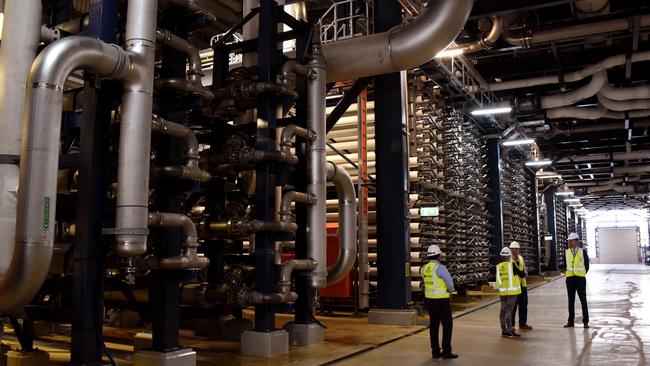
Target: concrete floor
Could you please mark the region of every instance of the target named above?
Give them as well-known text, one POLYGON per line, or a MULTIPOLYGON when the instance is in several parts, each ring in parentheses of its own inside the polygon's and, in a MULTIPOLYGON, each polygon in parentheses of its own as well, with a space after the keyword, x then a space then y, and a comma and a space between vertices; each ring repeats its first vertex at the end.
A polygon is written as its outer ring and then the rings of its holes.
MULTIPOLYGON (((592 328, 587 330, 581 328, 567 329, 562 328, 567 316, 565 287, 563 278, 530 290, 529 323, 536 329, 523 333, 522 340, 501 339, 498 321, 499 304, 487 306, 456 319, 453 342, 454 352, 460 354, 460 359, 449 361, 431 361, 430 356, 428 331, 422 327, 400 327, 369 325, 366 318, 332 317, 318 317, 328 327, 325 344, 304 348, 292 348, 289 354, 267 359, 239 355, 239 342, 217 342, 191 336, 191 332, 183 331, 183 343, 196 349, 199 355, 199 365, 237 366, 242 365, 306 366, 317 365, 397 365, 401 366, 441 364, 500 366, 507 365, 650 365, 650 267, 639 265, 595 265, 588 275, 588 292, 592 328)), ((106 330, 110 335, 107 344, 121 365, 131 365, 132 346, 128 345, 133 330, 106 330)), ((37 342, 40 349, 50 352, 52 364, 63 364, 69 360, 69 337, 60 334, 43 338, 37 342)), ((278 326, 289 320, 290 316, 278 315, 278 326)), ((473 304, 479 306, 494 299, 488 298, 473 304)))
MULTIPOLYGON (((336 364, 340 366, 367 365, 398 365, 402 366, 425 365, 433 363, 464 365, 564 365, 650 365, 650 267, 639 265, 594 265, 588 276, 588 297, 591 321, 591 329, 584 329, 580 326, 568 330, 562 327, 567 317, 565 284, 563 278, 530 291, 529 323, 536 329, 524 332, 521 340, 501 338, 498 322, 498 303, 455 320, 452 347, 461 357, 456 360, 431 361, 430 354, 428 332, 423 332, 336 364)), ((580 315, 579 304, 576 309, 580 315)))

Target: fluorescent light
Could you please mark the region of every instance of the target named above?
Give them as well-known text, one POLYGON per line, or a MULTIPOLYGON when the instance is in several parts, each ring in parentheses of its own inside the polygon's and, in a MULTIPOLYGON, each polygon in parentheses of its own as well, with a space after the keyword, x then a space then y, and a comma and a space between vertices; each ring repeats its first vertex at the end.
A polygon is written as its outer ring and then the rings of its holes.
POLYGON ((574 194, 574 192, 572 191, 560 191, 556 192, 556 195, 565 196, 569 196, 574 194))
POLYGON ((461 48, 448 48, 436 54, 435 58, 449 58, 459 56, 463 54, 465 49, 461 48))
POLYGON ((561 175, 541 175, 536 177, 539 179, 550 179, 561 178, 561 175))
POLYGON ((536 140, 532 139, 519 139, 517 140, 507 140, 502 142, 502 145, 505 146, 516 146, 521 145, 534 144, 536 140))
POLYGON ((497 107, 495 108, 479 109, 471 112, 472 115, 477 116, 500 114, 510 113, 512 111, 512 107, 497 107))
POLYGON ((4 13, 0 8, 0 41, 2 38, 2 32, 4 17, 4 13))
POLYGON ((553 161, 549 160, 535 160, 533 161, 528 161, 524 164, 527 166, 538 166, 551 165, 553 161))
POLYGON ((564 199, 564 202, 567 203, 579 203, 580 201, 580 199, 578 198, 568 198, 564 199))

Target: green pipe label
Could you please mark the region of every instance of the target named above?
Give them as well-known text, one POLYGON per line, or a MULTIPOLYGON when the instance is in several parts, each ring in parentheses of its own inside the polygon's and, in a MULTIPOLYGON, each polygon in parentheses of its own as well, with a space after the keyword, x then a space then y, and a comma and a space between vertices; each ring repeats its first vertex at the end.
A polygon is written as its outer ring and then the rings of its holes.
POLYGON ((44 198, 43 217, 43 228, 44 230, 48 230, 50 225, 50 197, 46 197, 44 198))

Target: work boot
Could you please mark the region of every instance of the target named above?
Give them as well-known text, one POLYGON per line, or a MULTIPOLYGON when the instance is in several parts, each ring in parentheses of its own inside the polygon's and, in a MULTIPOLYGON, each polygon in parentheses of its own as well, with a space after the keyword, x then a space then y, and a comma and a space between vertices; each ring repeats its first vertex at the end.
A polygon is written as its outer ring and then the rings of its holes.
POLYGON ((451 353, 446 353, 448 354, 443 354, 442 357, 444 359, 455 359, 459 357, 457 354, 451 353))
POLYGON ((514 334, 513 336, 510 332, 502 332, 502 335, 501 336, 505 338, 514 338, 514 334))
POLYGON ((521 337, 521 335, 517 333, 514 330, 510 332, 510 335, 514 337, 521 337))
POLYGON ((572 323, 568 323, 563 326, 565 328, 573 328, 574 326, 574 324, 572 323))
POLYGON ((438 352, 436 353, 437 352, 432 352, 432 358, 435 359, 440 359, 442 356, 442 354, 438 352))
POLYGON ((533 330, 533 327, 526 324, 522 325, 519 325, 519 329, 522 330, 533 330))
POLYGON ((584 323, 584 328, 586 329, 590 328, 589 324, 588 323, 584 323))

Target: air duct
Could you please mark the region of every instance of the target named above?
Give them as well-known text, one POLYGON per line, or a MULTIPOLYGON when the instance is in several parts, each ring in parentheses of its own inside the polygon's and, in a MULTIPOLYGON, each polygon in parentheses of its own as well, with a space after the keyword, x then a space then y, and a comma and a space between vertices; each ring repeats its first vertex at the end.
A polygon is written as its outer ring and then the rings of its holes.
POLYGON ((606 83, 600 91, 600 93, 607 98, 616 101, 624 101, 636 99, 650 99, 650 85, 645 85, 632 87, 622 88, 616 88, 606 83))
POLYGON ((639 110, 650 110, 650 99, 641 99, 619 100, 612 100, 608 98, 601 93, 599 93, 597 97, 601 105, 609 110, 614 111, 622 112, 626 111, 639 110))
POLYGON ((607 82, 607 74, 605 70, 603 70, 593 75, 589 83, 581 87, 569 92, 553 95, 545 96, 541 98, 541 108, 546 109, 571 105, 588 98, 596 95, 607 82))
POLYGON ((474 0, 431 0, 422 14, 408 25, 394 28, 387 32, 325 44, 323 50, 328 66, 327 82, 332 82, 390 73, 413 68, 421 65, 432 59, 456 38, 464 26, 473 6, 474 0))
POLYGON ((356 206, 356 197, 354 184, 351 177, 344 168, 333 163, 329 162, 327 166, 327 180, 333 182, 336 188, 338 199, 339 245, 339 255, 337 260, 334 265, 328 268, 327 283, 332 284, 341 281, 352 269, 357 258, 357 229, 356 206))

